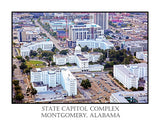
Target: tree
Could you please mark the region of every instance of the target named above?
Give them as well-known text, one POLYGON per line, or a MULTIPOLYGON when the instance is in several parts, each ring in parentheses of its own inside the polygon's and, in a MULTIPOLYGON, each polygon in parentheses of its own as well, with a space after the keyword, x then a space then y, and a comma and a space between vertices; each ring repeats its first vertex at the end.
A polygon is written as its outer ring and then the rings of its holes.
POLYGON ((29 56, 25 56, 25 58, 28 62, 29 60, 29 56))
POLYGON ((18 85, 16 85, 15 88, 16 92, 18 90, 21 90, 21 87, 18 85))
POLYGON ((16 86, 20 85, 19 84, 19 80, 13 80, 12 83, 16 86))
POLYGON ((52 62, 51 65, 54 66, 57 64, 54 62, 52 62))
POLYGON ((144 87, 138 87, 139 92, 140 91, 143 91, 144 89, 144 87))
POLYGON ((68 51, 67 49, 65 50, 61 50, 59 54, 66 55, 67 55, 68 51))
POLYGON ((109 71, 109 73, 113 78, 113 71, 109 71))
POLYGON ((19 67, 21 67, 19 68, 23 70, 28 67, 27 66, 24 62, 22 63, 21 64, 19 67))
POLYGON ((50 61, 54 60, 53 59, 52 56, 49 56, 48 59, 50 61))
POLYGON ((14 71, 17 67, 14 63, 12 66, 12 71, 14 71))
POLYGON ((121 48, 119 46, 115 46, 116 50, 119 50, 121 48))
POLYGON ((15 95, 15 99, 19 101, 22 101, 20 100, 24 99, 24 97, 22 93, 19 93, 15 95))
POLYGON ((21 62, 25 62, 25 59, 23 58, 22 57, 21 62))
POLYGON ((43 50, 40 48, 37 49, 38 54, 41 54, 43 50))
POLYGON ((104 54, 103 56, 102 54, 99 58, 98 63, 102 64, 104 62, 105 58, 104 54))
POLYGON ((135 87, 131 87, 130 90, 134 91, 138 91, 137 90, 135 87))
POLYGON ((116 33, 120 33, 120 31, 116 30, 116 33))
POLYGON ((33 68, 31 67, 28 68, 28 66, 24 71, 24 73, 29 74, 31 69, 33 68))
POLYGON ((84 89, 88 89, 88 87, 91 87, 91 84, 87 78, 86 80, 82 80, 81 85, 84 89))
POLYGON ((22 56, 17 56, 15 57, 19 60, 22 60, 22 56))
POLYGON ((83 52, 87 52, 91 50, 91 48, 90 50, 88 46, 84 46, 86 47, 82 47, 81 50, 83 52))
POLYGON ((26 93, 30 93, 31 89, 28 87, 26 91, 26 93))
POLYGON ((33 95, 33 96, 37 94, 37 90, 36 89, 32 87, 31 90, 31 95, 33 95))
POLYGON ((37 56, 37 52, 32 50, 30 52, 30 56, 34 56, 33 57, 37 56))
POLYGON ((46 57, 53 56, 53 52, 49 51, 42 51, 42 57, 46 57))

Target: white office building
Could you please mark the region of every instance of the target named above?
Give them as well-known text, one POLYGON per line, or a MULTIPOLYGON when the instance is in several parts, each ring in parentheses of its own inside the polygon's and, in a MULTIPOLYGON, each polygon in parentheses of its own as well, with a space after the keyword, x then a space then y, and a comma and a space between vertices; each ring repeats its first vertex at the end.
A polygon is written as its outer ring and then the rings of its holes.
POLYGON ((99 36, 99 37, 95 39, 91 39, 77 40, 76 43, 78 43, 81 47, 85 47, 86 46, 93 49, 95 48, 99 48, 104 50, 113 48, 114 46, 112 43, 107 40, 106 39, 104 36, 99 36))
POLYGON ((62 83, 61 84, 63 88, 67 91, 68 95, 68 96, 77 95, 77 81, 75 77, 73 75, 68 69, 65 69, 61 70, 61 75, 62 83))
POLYGON ((32 69, 30 75, 31 73, 30 78, 31 76, 31 82, 34 88, 39 92, 43 92, 47 91, 49 87, 55 87, 60 84, 64 89, 65 90, 67 91, 68 95, 69 96, 73 95, 77 95, 77 82, 76 78, 75 78, 67 67, 60 68, 50 67, 48 68, 40 68, 42 69, 38 68, 32 69))
POLYGON ((69 39, 72 41, 76 41, 77 39, 81 40, 88 39, 95 39, 99 36, 104 35, 104 32, 99 25, 95 24, 82 24, 84 25, 80 24, 81 25, 76 24, 78 25, 71 25, 69 28, 69 39))
POLYGON ((147 103, 148 102, 147 97, 147 91, 136 91, 132 92, 124 91, 120 91, 122 92, 113 93, 111 94, 110 99, 110 103, 147 103))
POLYGON ((137 41, 125 41, 121 42, 121 48, 128 50, 126 51, 131 51, 132 55, 134 52, 140 52, 149 50, 148 49, 148 44, 147 40, 141 40, 137 41))
POLYGON ((18 40, 21 42, 25 41, 29 41, 36 40, 37 37, 38 39, 38 36, 41 31, 39 27, 23 27, 23 28, 19 30, 18 35, 18 40))
POLYGON ((136 52, 136 58, 139 59, 143 60, 147 62, 147 51, 143 51, 141 52, 136 52))
POLYGON ((53 42, 51 41, 41 41, 39 42, 35 42, 27 43, 23 43, 25 44, 21 46, 20 51, 22 57, 29 56, 31 50, 36 51, 37 51, 38 48, 41 48, 43 50, 48 50, 48 51, 52 49, 53 47, 53 42))
POLYGON ((93 17, 94 17, 94 23, 99 25, 99 27, 100 25, 103 30, 107 30, 109 25, 107 24, 109 23, 108 20, 109 22, 108 17, 109 19, 108 13, 95 13, 93 17))
POLYGON ((96 62, 100 59, 99 58, 102 54, 103 53, 95 52, 90 52, 92 53, 85 52, 81 52, 81 48, 77 43, 77 46, 76 46, 74 54, 61 55, 59 54, 53 56, 53 60, 56 64, 57 65, 65 65, 67 63, 73 63, 77 64, 77 66, 73 66, 71 69, 71 67, 69 68, 71 72, 88 71, 102 71, 104 68, 104 66, 100 65, 89 65, 89 62, 96 62))
POLYGON ((139 78, 146 77, 147 75, 147 64, 145 63, 140 63, 138 64, 121 65, 114 65, 113 68, 113 74, 115 78, 121 82, 124 86, 125 87, 127 87, 129 89, 132 87, 138 88, 138 82, 139 78))

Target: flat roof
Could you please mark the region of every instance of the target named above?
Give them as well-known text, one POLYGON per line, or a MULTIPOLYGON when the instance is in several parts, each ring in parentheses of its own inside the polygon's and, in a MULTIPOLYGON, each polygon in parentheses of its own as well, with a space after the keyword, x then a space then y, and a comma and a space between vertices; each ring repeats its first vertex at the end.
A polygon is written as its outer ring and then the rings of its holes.
MULTIPOLYGON (((128 103, 127 99, 124 97, 135 97, 133 98, 138 97, 145 96, 143 97, 147 96, 147 91, 136 91, 132 92, 126 91, 119 91, 121 92, 113 93, 112 94, 113 96, 117 98, 119 102, 126 103, 128 103)), ((139 100, 142 101, 144 100, 139 100)))
POLYGON ((38 82, 33 82, 33 86, 36 87, 40 87, 45 86, 47 85, 44 85, 42 81, 38 82))
POLYGON ((78 58, 82 61, 86 61, 89 60, 82 55, 81 54, 77 54, 78 58))
POLYGON ((43 68, 34 68, 30 71, 34 72, 38 72, 37 69, 40 71, 51 71, 60 70, 60 68, 58 67, 45 67, 43 68))

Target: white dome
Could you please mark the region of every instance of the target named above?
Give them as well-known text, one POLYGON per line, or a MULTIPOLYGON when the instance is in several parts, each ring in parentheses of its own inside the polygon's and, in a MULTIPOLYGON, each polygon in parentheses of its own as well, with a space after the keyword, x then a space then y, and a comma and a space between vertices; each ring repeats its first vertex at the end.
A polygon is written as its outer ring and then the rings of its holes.
POLYGON ((81 50, 81 48, 78 44, 75 48, 75 50, 81 50))
POLYGON ((81 47, 77 44, 75 48, 75 55, 80 54, 81 54, 81 47))

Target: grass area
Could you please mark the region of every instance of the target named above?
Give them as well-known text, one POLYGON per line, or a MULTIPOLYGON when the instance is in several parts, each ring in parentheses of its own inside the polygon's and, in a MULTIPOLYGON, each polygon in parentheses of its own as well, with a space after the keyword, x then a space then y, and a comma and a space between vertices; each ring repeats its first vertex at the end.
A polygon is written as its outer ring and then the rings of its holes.
POLYGON ((45 63, 43 61, 31 60, 29 61, 27 61, 26 64, 28 67, 37 68, 42 68, 46 66, 42 64, 45 63))

